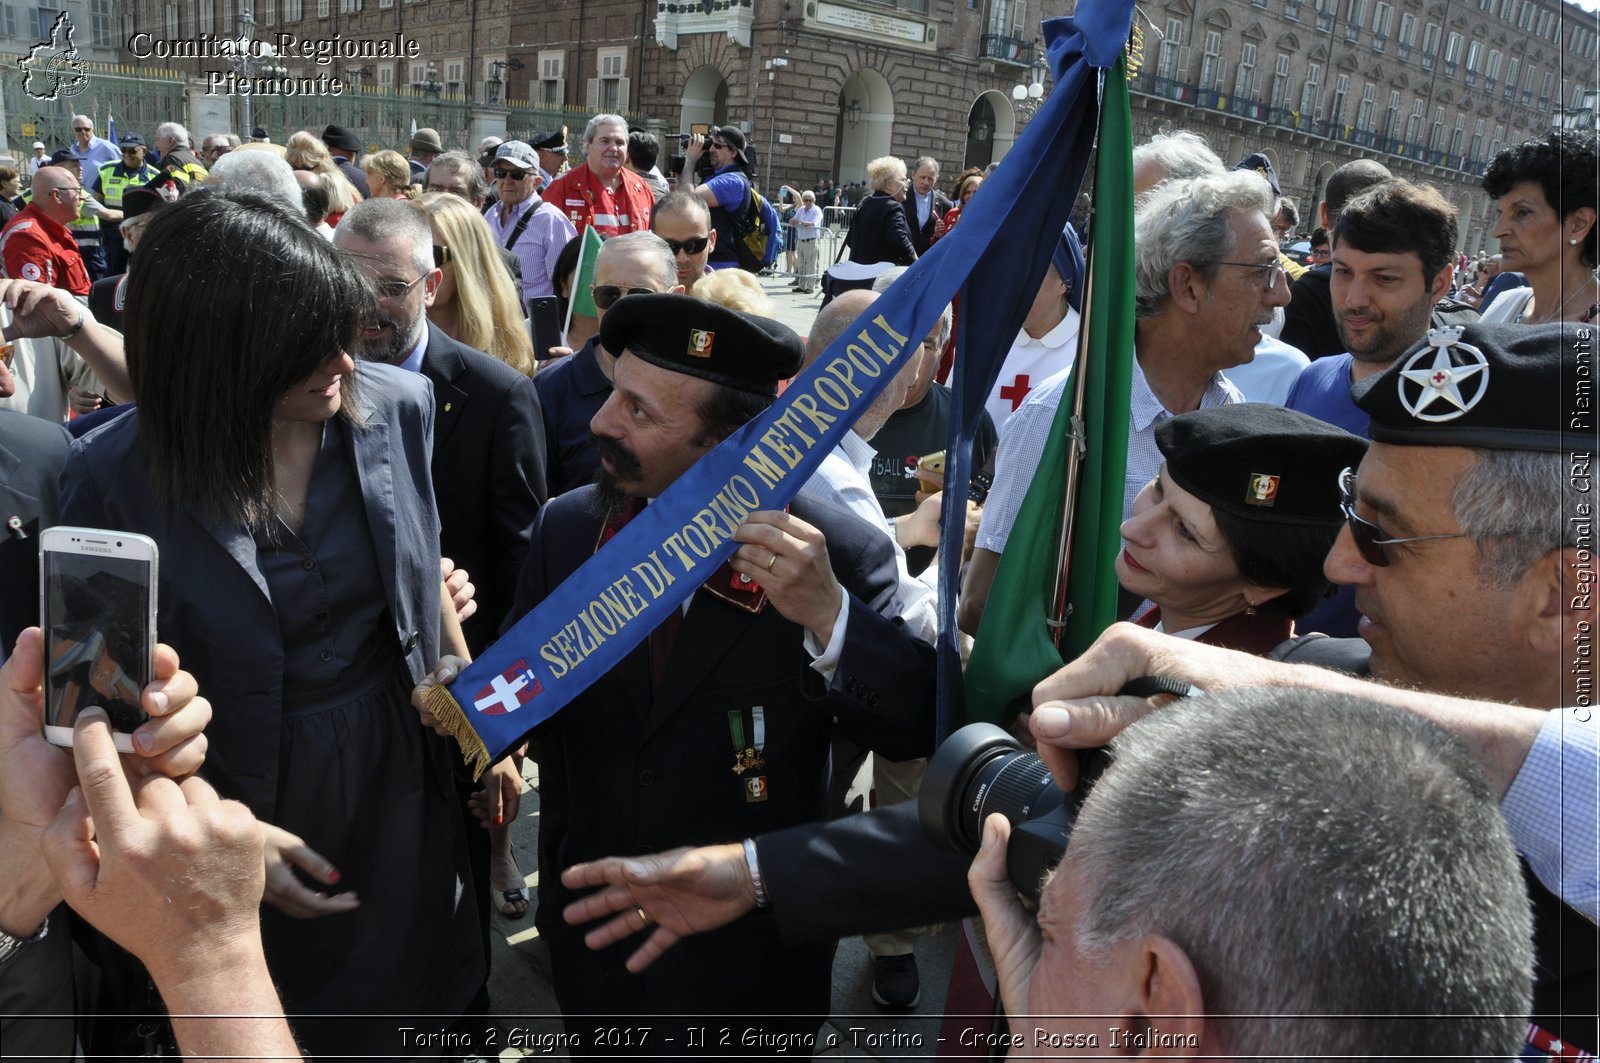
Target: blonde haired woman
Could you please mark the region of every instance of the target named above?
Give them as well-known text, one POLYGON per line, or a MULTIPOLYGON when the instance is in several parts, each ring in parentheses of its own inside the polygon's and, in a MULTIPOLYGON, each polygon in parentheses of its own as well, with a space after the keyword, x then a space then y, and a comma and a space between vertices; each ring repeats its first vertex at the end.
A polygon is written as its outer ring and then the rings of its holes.
POLYGON ((329 211, 325 220, 330 227, 336 227, 343 214, 363 198, 339 169, 324 142, 309 132, 302 130, 291 135, 285 146, 284 157, 293 170, 311 172, 320 175, 329 195, 329 211))
POLYGON ((404 156, 393 150, 386 149, 369 155, 362 160, 361 167, 367 176, 369 189, 374 198, 392 198, 414 199, 417 194, 409 165, 404 156))
POLYGON ((495 356, 526 375, 533 375, 535 364, 532 343, 520 309, 517 290, 481 215, 457 195, 430 192, 414 201, 429 217, 434 236, 436 261, 443 259, 441 266, 444 275, 428 313, 429 320, 456 341, 495 356))
POLYGON ((697 280, 691 294, 701 300, 752 315, 775 319, 777 315, 776 307, 754 275, 739 269, 723 269, 697 280))
POLYGON ((871 161, 867 167, 867 175, 872 192, 859 205, 847 236, 847 244, 850 248, 850 261, 861 263, 891 262, 898 265, 910 265, 917 257, 911 238, 910 229, 902 203, 907 185, 907 172, 904 162, 897 157, 885 156, 871 161))

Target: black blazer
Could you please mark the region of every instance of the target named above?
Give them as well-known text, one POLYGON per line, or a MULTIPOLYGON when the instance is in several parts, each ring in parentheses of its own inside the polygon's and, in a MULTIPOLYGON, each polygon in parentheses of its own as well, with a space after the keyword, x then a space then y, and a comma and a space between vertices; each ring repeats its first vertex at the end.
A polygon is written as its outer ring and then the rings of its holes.
MULTIPOLYGON (((560 869, 579 860, 730 841, 826 816, 830 739, 836 720, 858 743, 898 759, 927 754, 933 740, 933 649, 875 611, 893 598, 897 580, 888 539, 840 508, 796 506, 795 513, 825 532, 830 563, 850 597, 844 651, 830 685, 810 666, 799 627, 770 607, 731 593, 727 568, 697 591, 667 659, 661 692, 652 694, 649 644, 641 644, 534 734, 542 781, 540 928, 549 945, 561 1003, 570 1014, 702 1013, 767 1014, 827 1012, 831 946, 819 952, 781 952, 770 916, 756 916, 680 943, 648 971, 636 976, 623 972, 624 946, 592 953, 558 915, 572 895, 559 884, 560 869), (752 804, 734 770, 729 711, 751 715, 753 706, 764 707, 767 798, 752 804), (553 818, 561 824, 558 852, 546 849, 544 835, 553 818), (729 960, 739 956, 764 958, 746 968, 729 960)), ((517 610, 531 608, 592 555, 602 530, 590 485, 560 495, 541 511, 518 593, 517 610)))
POLYGON ((953 204, 942 191, 935 189, 932 194, 932 201, 930 213, 926 223, 918 227, 916 221, 915 191, 908 191, 906 202, 903 206, 910 226, 913 245, 919 257, 926 253, 931 244, 937 222, 952 208, 953 204))
MULTIPOLYGON (((226 797, 242 800, 260 818, 273 822, 277 796, 282 711, 284 654, 280 629, 250 531, 225 520, 203 520, 162 500, 147 479, 140 454, 138 413, 127 413, 73 443, 60 479, 60 522, 144 533, 159 546, 158 638, 172 645, 217 710, 209 726, 205 776, 226 797)), ((438 569, 438 527, 427 469, 434 424, 431 395, 417 375, 382 364, 361 363, 358 372, 364 426, 351 428, 351 449, 395 639, 414 683, 439 659, 440 583, 438 569)))
POLYGON ((898 265, 910 265, 917 257, 905 211, 901 204, 885 192, 874 192, 863 200, 857 209, 848 234, 850 261, 860 263, 892 262, 898 265))
POLYGON ((422 373, 434 387, 435 425, 431 471, 441 527, 441 553, 469 572, 476 589, 477 613, 463 625, 468 644, 475 654, 492 642, 508 610, 528 546, 530 527, 547 497, 545 431, 539 400, 531 379, 497 359, 459 343, 430 323, 422 373))
POLYGON ((38 535, 41 529, 55 523, 57 476, 66 458, 71 438, 63 425, 13 410, 0 410, 0 526, 0 590, 0 661, 8 658, 21 629, 39 623, 38 535), (22 537, 8 525, 16 519, 22 537))

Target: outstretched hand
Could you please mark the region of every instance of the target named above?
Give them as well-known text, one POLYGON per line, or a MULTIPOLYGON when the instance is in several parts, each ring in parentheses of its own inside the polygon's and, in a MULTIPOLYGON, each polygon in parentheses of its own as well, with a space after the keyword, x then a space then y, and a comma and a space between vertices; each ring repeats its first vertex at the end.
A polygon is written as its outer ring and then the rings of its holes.
POLYGON ((756 897, 741 844, 727 844, 697 848, 685 847, 658 854, 623 858, 613 857, 572 866, 562 874, 562 883, 569 889, 604 887, 567 906, 562 917, 573 926, 616 915, 584 937, 589 948, 597 951, 653 927, 653 932, 627 960, 627 970, 640 973, 682 938, 723 927, 756 908, 756 897))

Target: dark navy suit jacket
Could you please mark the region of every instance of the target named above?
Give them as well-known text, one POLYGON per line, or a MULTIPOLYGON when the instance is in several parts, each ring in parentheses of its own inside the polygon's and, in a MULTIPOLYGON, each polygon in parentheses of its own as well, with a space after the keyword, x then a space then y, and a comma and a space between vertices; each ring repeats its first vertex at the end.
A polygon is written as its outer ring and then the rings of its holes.
POLYGON ((470 648, 476 654, 492 641, 509 609, 528 544, 530 528, 547 495, 545 431, 539 398, 531 379, 497 359, 454 340, 430 323, 422 373, 433 386, 435 423, 431 471, 440 520, 442 553, 471 574, 479 610, 463 627, 470 648))
MULTIPOLYGON (((216 711, 209 727, 205 775, 224 796, 243 800, 261 819, 274 820, 282 712, 283 650, 280 629, 250 531, 229 521, 203 519, 163 502, 146 476, 140 455, 138 414, 130 412, 74 442, 61 477, 60 522, 148 534, 159 546, 158 639, 173 645, 216 711)), ((395 367, 361 362, 358 372, 364 426, 351 428, 351 449, 395 636, 414 682, 437 663, 440 599, 438 527, 428 466, 434 425, 432 399, 425 380, 395 367)))

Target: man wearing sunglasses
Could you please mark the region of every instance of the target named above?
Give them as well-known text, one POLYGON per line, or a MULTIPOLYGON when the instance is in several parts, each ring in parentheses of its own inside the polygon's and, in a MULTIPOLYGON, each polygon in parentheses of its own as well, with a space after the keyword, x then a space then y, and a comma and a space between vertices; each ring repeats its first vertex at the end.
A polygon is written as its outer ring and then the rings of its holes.
POLYGON ((676 191, 669 194, 657 203, 652 218, 652 231, 666 242, 676 258, 678 283, 691 294, 696 281, 709 273, 708 260, 715 251, 718 233, 712 225, 711 214, 704 201, 692 192, 676 191))
POLYGON ((118 161, 121 156, 119 147, 111 141, 96 135, 94 122, 86 115, 73 115, 71 122, 73 141, 69 148, 72 157, 80 162, 86 179, 86 185, 92 192, 98 179, 99 169, 105 164, 118 161))
MULTIPOLYGON (((611 394, 616 353, 605 349, 598 330, 576 353, 552 361, 533 378, 545 416, 547 468, 551 498, 592 482, 600 468, 600 456, 589 425, 611 394)), ((607 240, 597 255, 592 290, 598 321, 602 325, 609 310, 626 295, 685 292, 678 279, 682 255, 675 264, 670 248, 652 233, 630 233, 607 240)))
POLYGON ((554 295, 552 278, 556 259, 577 231, 559 209, 539 196, 540 173, 534 151, 526 142, 514 140, 501 143, 495 150, 492 169, 497 200, 484 215, 496 243, 517 255, 521 270, 521 291, 523 300, 554 295))
POLYGON ((146 146, 141 134, 130 132, 119 137, 119 146, 122 153, 120 162, 107 164, 99 168, 98 185, 95 197, 111 211, 99 218, 101 240, 106 262, 106 276, 112 276, 126 272, 127 253, 118 227, 124 219, 121 214, 124 193, 131 187, 142 186, 157 176, 160 170, 146 161, 146 146))
MULTIPOLYGON (((1593 589, 1593 413, 1573 387, 1592 373, 1592 337, 1580 335, 1581 326, 1477 326, 1433 330, 1382 373, 1356 385, 1356 404, 1370 419, 1371 447, 1359 467, 1342 477, 1348 527, 1336 541, 1324 568, 1330 580, 1353 587, 1363 641, 1309 638, 1278 652, 1287 661, 1338 664, 1390 684, 1471 699, 1546 708, 1587 705, 1593 700, 1592 638, 1597 619, 1593 589)), ((1540 956, 1535 983, 1535 1023, 1579 1047, 1594 1049, 1597 939, 1595 924, 1575 917, 1541 886, 1531 886, 1540 956), (1587 1023, 1560 1020, 1563 1012, 1592 1015, 1587 1023)))
POLYGON ((721 250, 714 244, 709 263, 709 269, 738 268, 739 260, 736 245, 738 234, 736 222, 748 210, 751 185, 748 173, 751 163, 743 132, 734 126, 712 127, 708 134, 691 136, 685 148, 684 164, 679 179, 679 188, 691 192, 702 199, 712 213, 712 222, 718 234, 721 250), (701 155, 709 153, 711 174, 702 179, 699 172, 701 155))

